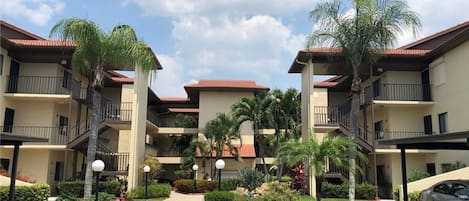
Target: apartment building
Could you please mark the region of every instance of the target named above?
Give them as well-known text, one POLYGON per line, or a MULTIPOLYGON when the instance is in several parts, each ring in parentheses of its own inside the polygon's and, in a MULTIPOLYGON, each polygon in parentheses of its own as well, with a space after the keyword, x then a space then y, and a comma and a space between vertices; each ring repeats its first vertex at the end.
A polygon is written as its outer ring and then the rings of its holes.
MULTIPOLYGON (((379 141, 394 139, 409 139, 422 136, 439 135, 468 131, 469 127, 467 123, 469 111, 464 105, 469 99, 467 93, 469 89, 465 83, 467 75, 467 65, 469 61, 469 21, 462 23, 399 48, 386 50, 383 57, 377 64, 364 66, 361 70, 363 85, 360 103, 360 132, 358 138, 364 152, 369 154, 369 160, 366 179, 371 182, 376 182, 379 187, 379 193, 381 197, 389 197, 393 187, 401 184, 401 164, 400 151, 395 146, 383 145, 379 141)), ((303 128, 316 128, 315 122, 321 117, 331 123, 338 125, 336 133, 348 134, 348 117, 350 110, 350 90, 351 80, 340 54, 336 49, 322 48, 300 50, 289 70, 289 73, 302 73, 302 94, 303 128), (317 106, 323 104, 313 101, 314 93, 319 89, 311 88, 313 75, 337 75, 330 79, 316 84, 321 92, 326 90, 329 108, 320 112, 317 106)), ((453 163, 457 160, 469 165, 469 152, 453 150, 407 149, 406 153, 407 171, 420 170, 426 171, 431 175, 440 174, 442 170, 442 164, 453 163)))
MULTIPOLYGON (((0 131, 7 134, 36 137, 47 139, 47 143, 26 143, 20 147, 18 174, 36 182, 47 183, 54 187, 57 181, 68 179, 84 177, 85 159, 90 126, 91 92, 86 75, 74 72, 70 67, 71 56, 74 50, 74 43, 46 39, 4 21, 0 21, 1 31, 0 76, 0 131)), ((106 73, 102 95, 100 124, 96 158, 101 159, 105 162, 106 166, 103 174, 127 177, 130 186, 136 186, 140 180, 141 172, 138 166, 143 162, 144 152, 144 146, 146 131, 150 131, 156 127, 147 117, 147 102, 157 96, 148 88, 147 79, 144 73, 137 70, 133 79, 112 71, 106 73)), ((1 167, 11 174, 12 152, 12 147, 2 146, 0 150, 0 157, 1 167)), ((162 69, 156 57, 158 69, 162 69)))

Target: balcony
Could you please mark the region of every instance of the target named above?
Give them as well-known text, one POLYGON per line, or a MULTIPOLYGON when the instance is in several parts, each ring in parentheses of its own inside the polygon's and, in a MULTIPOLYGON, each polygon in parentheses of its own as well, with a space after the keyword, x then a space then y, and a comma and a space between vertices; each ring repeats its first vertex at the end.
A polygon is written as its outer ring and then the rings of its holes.
POLYGON ((130 122, 132 117, 132 104, 131 102, 113 103, 106 103, 106 102, 102 104, 101 119, 104 121, 126 121, 130 122))
POLYGON ((71 78, 58 77, 42 76, 17 76, 13 77, 11 76, 7 76, 8 82, 5 92, 6 92, 5 96, 29 98, 36 98, 34 97, 43 98, 68 98, 70 94, 71 90, 71 78))
POLYGON ((10 133, 14 135, 24 136, 29 137, 43 138, 48 139, 48 142, 34 143, 24 143, 26 144, 30 144, 53 145, 66 145, 68 141, 68 134, 67 127, 55 127, 33 126, 0 126, 0 131, 3 131, 5 133, 10 133))
POLYGON ((105 165, 105 168, 103 172, 104 175, 127 175, 129 164, 129 153, 123 152, 121 153, 96 153, 96 159, 99 159, 103 161, 105 165))
POLYGON ((365 88, 362 97, 361 103, 364 104, 370 103, 372 102, 380 104, 432 104, 431 86, 428 84, 402 84, 384 83, 382 84, 376 84, 365 88))
POLYGON ((377 131, 376 133, 375 131, 376 138, 378 141, 381 140, 386 140, 401 139, 410 138, 426 136, 435 134, 433 133, 428 133, 421 131, 377 131))

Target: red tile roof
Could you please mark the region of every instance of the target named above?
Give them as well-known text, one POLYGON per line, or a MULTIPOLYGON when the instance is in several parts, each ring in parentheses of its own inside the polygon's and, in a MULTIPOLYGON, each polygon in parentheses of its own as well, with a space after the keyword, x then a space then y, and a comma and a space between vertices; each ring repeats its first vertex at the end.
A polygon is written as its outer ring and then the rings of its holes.
MULTIPOLYGON (((238 148, 239 156, 243 158, 255 158, 256 156, 254 144, 245 144, 241 145, 237 144, 239 145, 233 145, 238 148)), ((230 152, 228 148, 226 146, 222 154, 222 157, 227 158, 235 157, 230 153, 230 152)), ((196 155, 200 157, 200 152, 197 148, 196 155)), ((212 153, 212 157, 215 157, 216 155, 215 151, 213 152, 212 153)))
POLYGON ((15 45, 19 47, 41 47, 48 48, 67 47, 75 47, 75 42, 71 41, 53 40, 34 40, 16 39, 7 39, 15 45))
POLYGON ((336 76, 335 76, 326 80, 319 82, 314 82, 313 87, 316 88, 325 88, 332 87, 338 84, 341 80, 342 77, 343 79, 343 76, 338 75, 336 76))
POLYGON ((199 108, 168 108, 169 111, 173 113, 199 113, 199 108))
POLYGON ((185 85, 185 88, 227 88, 248 89, 253 89, 268 90, 269 88, 265 86, 256 84, 256 82, 251 80, 201 80, 197 83, 185 85))
POLYGON ((403 46, 397 49, 407 49, 412 48, 421 44, 425 43, 442 36, 455 31, 458 30, 462 29, 466 27, 469 27, 469 21, 465 21, 465 22, 441 31, 423 38, 419 40, 413 42, 403 46))
POLYGON ((164 102, 186 102, 190 100, 188 98, 178 97, 160 97, 159 99, 164 102))
POLYGON ((9 23, 3 20, 0 20, 0 25, 3 25, 23 34, 31 38, 38 40, 44 40, 46 39, 33 33, 25 30, 19 27, 9 23))
MULTIPOLYGON (((387 56, 423 56, 427 53, 431 51, 429 50, 419 50, 409 49, 411 50, 403 49, 387 49, 382 53, 387 56)), ((321 55, 337 55, 341 54, 341 49, 339 48, 310 48, 312 49, 308 49, 300 50, 300 53, 309 53, 321 55)))

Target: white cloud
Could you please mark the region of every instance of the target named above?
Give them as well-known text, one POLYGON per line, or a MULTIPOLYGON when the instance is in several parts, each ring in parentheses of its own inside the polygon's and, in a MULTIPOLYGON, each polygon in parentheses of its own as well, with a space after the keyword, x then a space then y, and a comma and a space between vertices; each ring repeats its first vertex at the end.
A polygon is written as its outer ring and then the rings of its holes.
POLYGON ((158 96, 162 97, 167 96, 182 96, 180 97, 186 96, 183 86, 184 86, 184 81, 182 80, 185 71, 183 67, 178 59, 168 55, 160 54, 156 55, 163 67, 163 70, 157 72, 156 76, 156 80, 151 85, 152 88, 154 88, 158 96))
POLYGON ((62 12, 66 4, 60 0, 2 0, 0 4, 0 13, 3 15, 15 18, 26 18, 33 23, 39 26, 45 25, 51 18, 54 15, 62 12))

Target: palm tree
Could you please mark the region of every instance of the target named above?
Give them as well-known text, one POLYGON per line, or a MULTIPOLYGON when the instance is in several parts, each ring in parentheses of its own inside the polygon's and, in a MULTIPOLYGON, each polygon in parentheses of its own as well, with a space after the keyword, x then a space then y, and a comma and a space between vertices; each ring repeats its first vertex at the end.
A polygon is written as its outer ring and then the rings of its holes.
POLYGON ((76 43, 75 51, 72 56, 71 64, 74 71, 89 75, 92 90, 91 123, 91 127, 87 152, 87 162, 85 179, 84 194, 85 199, 90 198, 93 173, 91 167, 91 165, 95 158, 99 124, 100 120, 101 106, 101 91, 103 88, 103 81, 106 70, 119 68, 129 69, 140 68, 145 72, 156 69, 157 65, 156 61, 147 47, 143 42, 138 40, 135 32, 130 26, 126 25, 117 26, 110 32, 105 32, 93 22, 85 19, 75 18, 68 18, 60 21, 51 28, 50 36, 56 36, 64 41, 71 40, 76 43))
POLYGON ((264 174, 267 175, 269 174, 264 155, 264 147, 266 143, 264 138, 259 133, 259 129, 268 127, 267 110, 271 102, 270 94, 267 92, 261 92, 252 97, 243 97, 239 102, 235 103, 232 107, 233 119, 237 120, 238 127, 245 122, 251 122, 252 128, 254 133, 255 141, 259 150, 259 156, 261 157, 263 164, 264 174))
POLYGON ((350 153, 349 148, 358 146, 354 140, 350 138, 341 136, 335 137, 331 135, 327 134, 320 143, 314 136, 310 136, 308 140, 301 142, 297 140, 291 140, 283 144, 280 148, 278 156, 284 158, 289 165, 294 165, 300 163, 305 163, 306 167, 314 172, 316 177, 316 181, 317 195, 316 200, 320 201, 321 197, 321 184, 324 179, 324 175, 326 168, 326 159, 340 167, 344 167, 348 166, 348 156, 353 155, 358 156, 364 160, 367 158, 360 152, 355 149, 355 153, 350 153))
POLYGON ((189 147, 184 150, 183 155, 182 161, 180 167, 182 169, 190 169, 196 162, 197 154, 197 150, 200 154, 201 159, 202 157, 202 172, 204 176, 204 180, 205 179, 206 173, 206 163, 208 159, 212 157, 212 152, 211 147, 208 143, 207 141, 197 139, 193 139, 191 142, 189 147))
MULTIPOLYGON (((341 52, 346 64, 351 70, 352 80, 351 89, 352 97, 350 117, 350 129, 352 138, 357 137, 359 130, 358 124, 359 108, 359 95, 361 91, 362 84, 360 72, 360 67, 366 64, 371 65, 376 63, 386 49, 392 47, 398 35, 407 29, 411 29, 414 34, 418 32, 421 26, 420 20, 415 12, 411 11, 406 2, 402 0, 351 0, 354 10, 349 10, 339 1, 329 1, 318 4, 310 13, 310 17, 317 26, 312 34, 307 39, 308 47, 319 46, 324 46, 338 48, 341 52)), ((350 180, 349 199, 354 201, 355 187, 355 181, 354 174, 350 174, 350 180)), ((354 173, 356 168, 354 156, 350 160, 350 172, 354 173)))
POLYGON ((234 156, 236 160, 240 160, 239 152, 238 147, 233 144, 233 142, 240 140, 240 147, 242 144, 241 137, 239 131, 239 127, 235 121, 228 115, 224 113, 221 113, 216 116, 216 118, 206 123, 203 133, 209 145, 211 145, 210 150, 214 150, 216 159, 222 158, 223 153, 226 147, 230 153, 230 154, 234 156))

